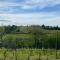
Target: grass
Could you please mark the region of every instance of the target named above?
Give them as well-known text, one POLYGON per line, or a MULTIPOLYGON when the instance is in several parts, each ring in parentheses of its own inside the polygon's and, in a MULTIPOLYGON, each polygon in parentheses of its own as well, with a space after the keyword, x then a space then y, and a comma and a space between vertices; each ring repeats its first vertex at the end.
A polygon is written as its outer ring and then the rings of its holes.
MULTIPOLYGON (((60 50, 57 51, 57 58, 59 59, 56 59, 56 50, 54 49, 47 49, 49 50, 43 49, 45 50, 39 49, 28 49, 24 48, 23 50, 23 48, 14 50, 2 48, 0 50, 0 60, 60 60, 60 50)), ((20 39, 24 38, 22 39, 28 39, 34 37, 30 34, 8 34, 4 36, 3 35, 3 39, 6 39, 13 38, 13 40, 17 38, 20 39)), ((56 34, 56 33, 51 31, 49 34, 53 37, 53 34, 55 38, 56 34)), ((60 32, 59 31, 59 35, 58 38, 60 36, 60 32)))
POLYGON ((12 38, 17 39, 15 38, 20 39, 27 39, 32 38, 32 35, 30 34, 7 34, 3 36, 3 39, 12 38))
POLYGON ((46 48, 44 52, 42 49, 18 49, 14 50, 2 48, 1 50, 0 48, 0 60, 60 60, 60 51, 59 49, 57 53, 58 55, 58 59, 56 59, 56 51, 54 49, 50 49, 46 50, 46 48), (7 53, 4 53, 5 52, 7 53))

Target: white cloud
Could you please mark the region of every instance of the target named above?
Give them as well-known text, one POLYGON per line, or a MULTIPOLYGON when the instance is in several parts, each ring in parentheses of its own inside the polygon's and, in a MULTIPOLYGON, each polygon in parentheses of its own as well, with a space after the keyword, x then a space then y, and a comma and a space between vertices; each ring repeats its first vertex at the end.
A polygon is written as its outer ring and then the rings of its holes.
MULTIPOLYGON (((60 19, 60 15, 57 15, 55 12, 51 13, 53 12, 49 13, 48 12, 46 13, 33 13, 29 14, 31 13, 28 14, 24 13, 26 14, 21 13, 23 14, 19 13, 21 14, 4 14, 4 13, 5 12, 7 11, 4 11, 4 12, 2 10, 10 8, 8 7, 16 6, 14 7, 18 6, 22 8, 23 9, 32 9, 38 7, 41 9, 48 6, 49 8, 49 6, 53 6, 59 4, 60 4, 60 0, 25 0, 27 1, 20 2, 16 3, 18 2, 12 2, 4 1, 6 2, 2 1, 4 2, 0 2, 0 8, 3 8, 1 10, 3 13, 2 15, 1 13, 0 16, 0 20, 8 20, 8 23, 0 21, 1 23, 8 24, 14 24, 21 25, 25 25, 29 24, 27 25, 34 24, 40 24, 53 25, 57 25, 58 24, 59 26, 60 19)), ((8 10, 10 11, 8 12, 12 12, 12 9, 14 11, 12 8, 8 10)))
POLYGON ((35 13, 31 14, 32 13, 28 14, 0 14, 0 20, 8 20, 8 23, 4 22, 2 22, 0 23, 6 24, 10 25, 8 24, 12 25, 11 24, 24 25, 28 25, 35 24, 39 24, 42 25, 40 24, 51 25, 57 25, 57 23, 59 26, 59 23, 56 22, 59 22, 60 22, 59 20, 60 18, 60 16, 56 15, 56 13, 35 13))
POLYGON ((5 1, 1 2, 0 3, 0 7, 4 7, 15 6, 19 6, 23 8, 23 9, 27 9, 28 7, 28 9, 33 7, 37 7, 37 6, 41 8, 43 8, 47 6, 53 6, 57 4, 60 4, 60 0, 25 0, 27 1, 19 2, 20 3, 12 2, 3 2, 5 1))
POLYGON ((47 7, 52 6, 53 6, 57 4, 60 4, 60 0, 26 0, 28 1, 21 3, 24 5, 21 7, 30 6, 27 8, 32 7, 37 7, 37 6, 41 8, 43 8, 49 6, 47 7))

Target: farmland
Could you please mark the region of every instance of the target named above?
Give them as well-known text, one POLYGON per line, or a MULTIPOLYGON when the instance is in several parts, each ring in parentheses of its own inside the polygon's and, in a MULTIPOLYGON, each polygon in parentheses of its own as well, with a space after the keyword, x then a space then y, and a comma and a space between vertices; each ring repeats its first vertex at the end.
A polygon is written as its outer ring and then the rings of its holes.
POLYGON ((14 50, 2 48, 1 50, 0 48, 0 60, 55 60, 60 60, 60 50, 57 51, 57 57, 58 55, 57 59, 56 58, 56 51, 54 49, 50 49, 46 50, 45 48, 45 50, 39 49, 27 49, 23 48, 25 49, 21 48, 23 49, 18 49, 14 50))
POLYGON ((3 27, 4 26, 0 27, 0 60, 60 60, 60 30, 55 28, 55 26, 52 30, 51 28, 47 29, 45 27, 45 29, 40 26, 25 26, 21 27, 15 26, 9 26, 3 27))

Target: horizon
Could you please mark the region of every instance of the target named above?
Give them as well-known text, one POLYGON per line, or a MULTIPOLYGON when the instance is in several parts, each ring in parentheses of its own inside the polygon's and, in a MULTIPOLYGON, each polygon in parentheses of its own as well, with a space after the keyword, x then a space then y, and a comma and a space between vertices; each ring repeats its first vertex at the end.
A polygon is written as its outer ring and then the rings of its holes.
POLYGON ((0 0, 0 26, 1 24, 6 25, 42 25, 42 24, 50 26, 58 26, 56 25, 60 26, 60 0, 0 0))

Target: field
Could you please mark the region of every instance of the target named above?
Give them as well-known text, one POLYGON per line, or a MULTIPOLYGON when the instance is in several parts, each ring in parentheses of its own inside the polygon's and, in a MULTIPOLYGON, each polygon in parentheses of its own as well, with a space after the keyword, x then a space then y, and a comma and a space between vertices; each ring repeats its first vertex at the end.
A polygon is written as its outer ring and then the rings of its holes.
POLYGON ((0 47, 0 60, 60 60, 60 35, 60 31, 50 30, 51 31, 47 31, 47 34, 46 32, 47 37, 43 35, 36 34, 36 35, 28 33, 29 34, 16 34, 10 33, 12 34, 6 34, 2 36, 2 39, 0 35, 1 40, 0 38, 0 45, 3 47, 0 47), (56 49, 57 47, 58 44, 58 47, 59 49, 56 49), (57 44, 55 43, 59 43, 57 44), (35 48, 34 46, 35 44, 35 48))
POLYGON ((32 35, 30 34, 7 34, 2 37, 4 38, 9 38, 7 37, 16 38, 14 39, 18 38, 25 39, 32 38, 32 35))
POLYGON ((57 51, 57 59, 56 58, 56 53, 55 49, 47 49, 49 50, 43 49, 45 50, 39 49, 24 49, 26 48, 22 49, 24 48, 14 50, 2 48, 0 50, 0 60, 56 60, 60 60, 60 50, 57 51))

